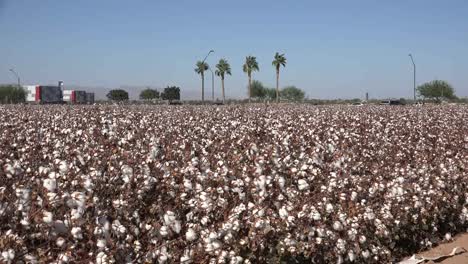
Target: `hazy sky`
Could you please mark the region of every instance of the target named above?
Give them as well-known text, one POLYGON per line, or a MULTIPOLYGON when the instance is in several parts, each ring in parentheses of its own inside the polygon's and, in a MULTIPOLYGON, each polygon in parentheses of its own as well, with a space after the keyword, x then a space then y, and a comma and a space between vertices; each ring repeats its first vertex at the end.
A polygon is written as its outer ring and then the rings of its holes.
MULTIPOLYGON (((412 97, 412 66, 408 53, 413 53, 417 66, 417 84, 437 78, 447 80, 455 87, 458 95, 468 96, 468 0, 458 0, 330 1, 272 1, 237 0, 225 1, 87 0, 72 1, 54 0, 0 0, 0 83, 12 83, 16 80, 8 70, 12 66, 21 74, 23 84, 48 84, 62 80, 67 84, 113 88, 121 86, 180 86, 184 98, 200 96, 201 79, 194 71, 196 60, 202 60, 210 48, 216 51, 206 61, 212 66, 222 57, 230 62, 233 75, 226 78, 226 92, 228 97, 246 97, 247 76, 241 70, 246 55, 256 56, 261 70, 252 77, 273 88, 275 82, 275 72, 271 64, 275 51, 285 53, 288 60, 286 68, 281 71, 280 86, 294 85, 305 90, 309 98, 344 98, 363 97, 367 90, 371 97, 412 97)), ((207 99, 211 94, 211 73, 207 72, 206 81, 207 99)), ((217 78, 215 84, 218 91, 220 83, 217 78)))

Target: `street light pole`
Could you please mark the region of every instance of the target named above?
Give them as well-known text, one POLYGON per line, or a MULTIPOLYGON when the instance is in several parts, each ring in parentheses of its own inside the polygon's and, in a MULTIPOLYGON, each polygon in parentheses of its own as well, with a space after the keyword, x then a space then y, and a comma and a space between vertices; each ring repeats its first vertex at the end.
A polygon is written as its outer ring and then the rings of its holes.
MULTIPOLYGON (((203 64, 211 53, 214 53, 214 50, 210 50, 209 52, 205 57, 202 62, 202 64, 203 64)), ((204 90, 203 88, 202 95, 202 101, 204 101, 204 90)), ((214 78, 212 75, 213 81, 214 84, 214 78)), ((212 70, 209 68, 208 68, 208 69, 212 70)), ((203 76, 204 78, 204 75, 203 76)), ((204 80, 203 81, 204 83, 204 80)))
POLYGON ((18 74, 16 73, 14 69, 9 69, 9 71, 13 73, 17 78, 17 79, 18 88, 22 87, 20 85, 20 78, 18 74))
POLYGON ((212 75, 212 101, 214 101, 214 73, 211 68, 212 67, 207 68, 211 71, 212 75))
POLYGON ((414 102, 416 102, 416 67, 412 54, 409 54, 409 58, 410 57, 413 64, 414 74, 413 82, 414 94, 414 102))
POLYGON ((206 56, 202 62, 203 64, 205 62, 208 57, 211 53, 214 53, 214 50, 210 50, 208 54, 206 56))

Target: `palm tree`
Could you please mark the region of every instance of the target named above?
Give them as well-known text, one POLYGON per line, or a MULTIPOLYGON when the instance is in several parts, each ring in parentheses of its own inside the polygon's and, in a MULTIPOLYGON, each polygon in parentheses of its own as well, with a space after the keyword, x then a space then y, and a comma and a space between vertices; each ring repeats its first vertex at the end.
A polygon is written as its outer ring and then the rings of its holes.
POLYGON ((257 71, 259 71, 259 66, 255 56, 247 56, 246 59, 245 63, 243 66, 243 70, 246 74, 247 73, 249 81, 249 103, 251 100, 251 76, 252 72, 257 71))
POLYGON ((221 78, 222 84, 222 89, 223 105, 225 102, 225 95, 224 82, 225 74, 231 75, 231 68, 227 60, 225 59, 220 59, 219 63, 216 65, 217 71, 216 69, 215 74, 221 78))
POLYGON ((276 69, 276 98, 278 103, 279 101, 279 78, 280 68, 281 66, 285 67, 286 65, 286 59, 284 55, 285 54, 279 54, 277 51, 276 53, 272 64, 276 69))
POLYGON ((208 71, 209 66, 206 62, 198 61, 196 64, 195 72, 201 75, 202 83, 202 101, 204 101, 204 73, 207 69, 208 71))

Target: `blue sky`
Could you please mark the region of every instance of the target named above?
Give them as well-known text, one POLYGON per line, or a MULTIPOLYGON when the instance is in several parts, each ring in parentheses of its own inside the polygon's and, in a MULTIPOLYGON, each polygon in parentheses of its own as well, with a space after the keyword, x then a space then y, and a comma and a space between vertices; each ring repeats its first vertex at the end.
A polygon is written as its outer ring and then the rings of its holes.
MULTIPOLYGON (((275 81, 275 72, 271 64, 275 51, 285 53, 289 64, 281 71, 280 86, 294 85, 305 90, 309 98, 346 98, 363 97, 367 90, 371 97, 412 97, 412 66, 408 53, 413 53, 417 66, 417 84, 437 78, 449 81, 460 96, 468 96, 468 0, 436 1, 432 0, 394 1, 359 0, 353 1, 252 1, 239 0, 233 1, 151 1, 89 0, 71 1, 49 0, 0 0, 0 83, 13 83, 15 79, 8 69, 13 67, 20 73, 24 84, 52 84, 62 79, 67 85, 94 86, 112 88, 124 85, 163 87, 169 85, 181 86, 184 98, 200 97, 201 78, 194 72, 195 62, 202 59, 210 49, 216 50, 206 61, 212 66, 221 58, 226 58, 231 63, 233 75, 226 79, 227 97, 246 97, 247 78, 242 71, 242 63, 247 55, 257 56, 261 71, 254 74, 254 78, 273 88, 275 81)), ((205 89, 211 91, 211 77, 207 73, 205 89)), ((216 97, 221 83, 215 79, 216 97)))

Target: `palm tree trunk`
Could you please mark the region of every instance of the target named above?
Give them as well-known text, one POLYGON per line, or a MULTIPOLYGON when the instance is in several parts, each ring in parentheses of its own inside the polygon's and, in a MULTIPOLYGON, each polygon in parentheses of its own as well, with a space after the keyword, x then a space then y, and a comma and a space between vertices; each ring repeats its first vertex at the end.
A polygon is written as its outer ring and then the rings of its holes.
POLYGON ((223 104, 225 103, 225 92, 224 81, 224 77, 221 78, 222 82, 222 90, 223 104))
POLYGON ((203 73, 201 74, 202 80, 202 102, 204 102, 204 74, 203 73))
POLYGON ((249 82, 249 104, 251 101, 251 75, 249 72, 248 76, 249 82))
POLYGON ((278 103, 280 98, 279 97, 279 68, 277 68, 276 73, 276 100, 278 103))

